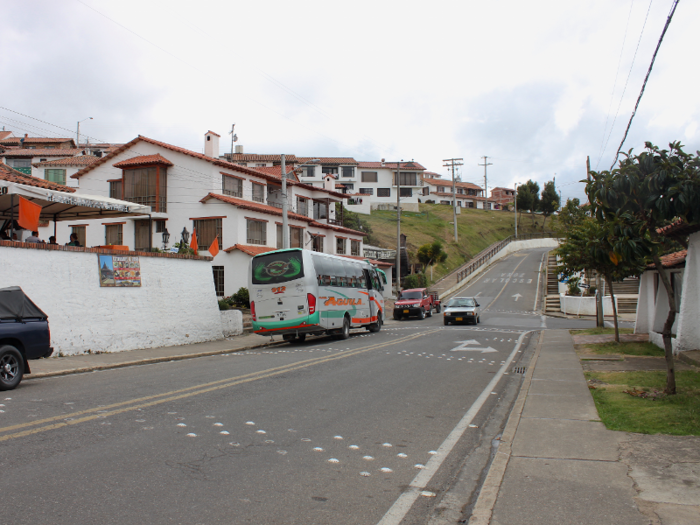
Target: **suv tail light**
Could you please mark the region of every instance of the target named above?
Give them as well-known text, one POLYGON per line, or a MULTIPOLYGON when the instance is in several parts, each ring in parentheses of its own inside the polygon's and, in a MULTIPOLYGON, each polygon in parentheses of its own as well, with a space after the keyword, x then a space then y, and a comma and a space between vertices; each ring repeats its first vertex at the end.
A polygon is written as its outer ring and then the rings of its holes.
POLYGON ((313 294, 309 293, 307 295, 308 306, 309 308, 309 315, 311 315, 315 313, 316 309, 316 298, 313 294))
POLYGON ((254 321, 258 321, 256 319, 256 314, 254 301, 251 301, 250 304, 252 320, 254 321))

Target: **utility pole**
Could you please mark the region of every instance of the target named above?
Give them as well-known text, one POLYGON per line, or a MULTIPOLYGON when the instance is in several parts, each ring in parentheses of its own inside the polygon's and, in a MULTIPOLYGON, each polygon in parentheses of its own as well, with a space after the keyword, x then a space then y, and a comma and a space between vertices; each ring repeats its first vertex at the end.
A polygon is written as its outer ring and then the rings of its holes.
POLYGON ((463 166, 463 158, 452 158, 450 159, 443 159, 444 164, 442 165, 445 167, 451 168, 452 176, 452 185, 453 207, 454 241, 456 244, 458 241, 457 215, 456 208, 457 206, 456 199, 455 166, 463 166))
POLYGON ((397 161, 396 184, 396 190, 397 194, 396 198, 397 222, 397 242, 396 265, 396 279, 397 301, 400 295, 401 285, 401 235, 400 222, 401 218, 400 201, 400 162, 397 161))
POLYGON ((485 180, 484 195, 486 200, 484 202, 484 209, 487 209, 488 195, 487 171, 487 167, 488 165, 492 165, 494 164, 488 162, 488 156, 483 156, 484 162, 483 164, 479 164, 480 166, 484 166, 484 182, 485 180))
MULTIPOLYGON (((603 311, 604 299, 602 285, 602 280, 600 275, 597 271, 595 280, 596 284, 596 327, 604 327, 604 309, 603 311)), ((587 180, 590 181, 591 180, 590 171, 590 158, 591 157, 587 156, 586 163, 586 170, 587 180)), ((589 203, 590 205, 590 198, 589 203)))
POLYGON ((233 161, 234 148, 234 144, 237 140, 238 138, 236 134, 234 132, 235 127, 235 123, 234 123, 230 132, 228 133, 232 136, 231 149, 231 159, 229 160, 233 161))
POLYGON ((289 239, 288 216, 287 191, 287 178, 285 160, 285 154, 281 154, 281 182, 282 204, 282 219, 283 249, 289 249, 289 239))

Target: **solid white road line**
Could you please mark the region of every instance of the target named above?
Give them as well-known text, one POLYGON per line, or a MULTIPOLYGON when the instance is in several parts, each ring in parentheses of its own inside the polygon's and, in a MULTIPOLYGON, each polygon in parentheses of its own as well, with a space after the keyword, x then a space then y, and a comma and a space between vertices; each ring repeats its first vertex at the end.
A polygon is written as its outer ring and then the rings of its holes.
POLYGON ((468 428, 474 418, 496 387, 500 379, 518 352, 524 338, 530 331, 521 334, 513 350, 503 365, 456 426, 450 433, 437 450, 437 454, 431 457, 425 466, 416 476, 410 484, 408 490, 401 495, 378 523, 378 525, 398 525, 404 518, 449 454, 468 428))
POLYGON ((537 304, 539 295, 540 283, 541 274, 543 262, 545 257, 548 252, 544 252, 542 256, 539 267, 538 272, 538 276, 535 300, 532 311, 535 312, 537 311, 537 304))

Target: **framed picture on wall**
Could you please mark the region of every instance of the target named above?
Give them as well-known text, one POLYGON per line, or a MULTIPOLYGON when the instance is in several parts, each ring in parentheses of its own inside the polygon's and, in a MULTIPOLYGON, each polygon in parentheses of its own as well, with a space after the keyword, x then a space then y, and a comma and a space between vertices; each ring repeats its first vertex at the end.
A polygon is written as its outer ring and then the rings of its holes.
POLYGON ((100 282, 100 287, 141 287, 141 278, 139 257, 128 256, 98 255, 100 282))

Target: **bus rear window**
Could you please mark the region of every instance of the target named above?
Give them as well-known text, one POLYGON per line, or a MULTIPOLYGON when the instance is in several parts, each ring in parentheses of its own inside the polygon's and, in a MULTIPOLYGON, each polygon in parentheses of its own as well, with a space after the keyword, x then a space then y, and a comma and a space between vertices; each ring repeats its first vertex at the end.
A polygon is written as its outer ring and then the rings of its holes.
POLYGON ((253 259, 252 272, 252 280, 253 284, 276 284, 286 282, 304 277, 304 272, 302 255, 302 251, 289 251, 287 252, 277 252, 258 256, 253 259))

